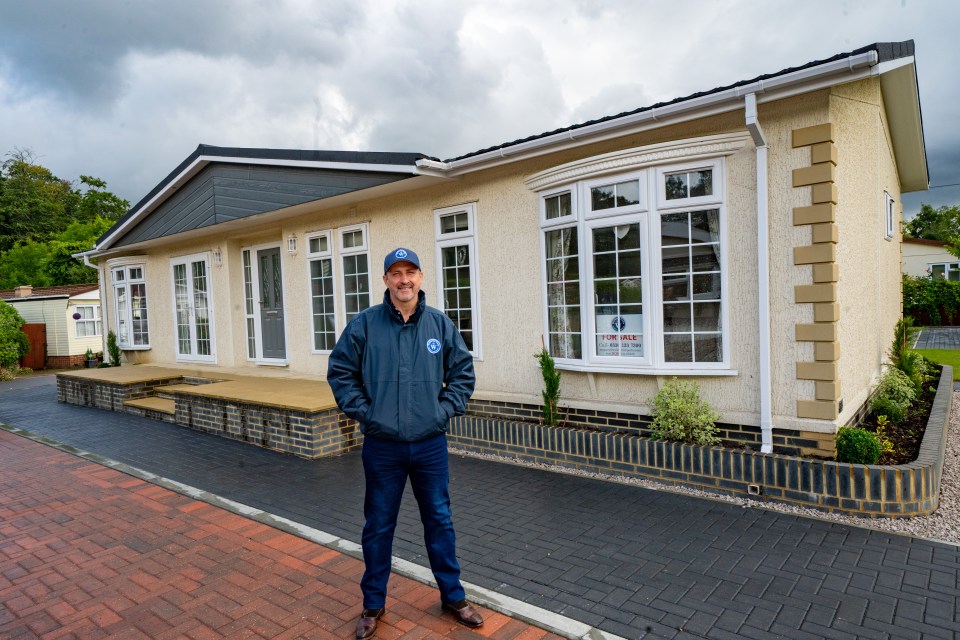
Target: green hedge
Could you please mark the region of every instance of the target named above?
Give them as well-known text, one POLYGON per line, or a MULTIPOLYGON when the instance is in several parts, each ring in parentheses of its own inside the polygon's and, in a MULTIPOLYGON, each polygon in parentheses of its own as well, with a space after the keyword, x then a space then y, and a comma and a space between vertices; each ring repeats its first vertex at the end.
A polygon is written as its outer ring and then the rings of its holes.
POLYGON ((903 307, 904 315, 912 317, 916 326, 953 326, 960 325, 960 283, 929 277, 916 277, 903 275, 903 307))

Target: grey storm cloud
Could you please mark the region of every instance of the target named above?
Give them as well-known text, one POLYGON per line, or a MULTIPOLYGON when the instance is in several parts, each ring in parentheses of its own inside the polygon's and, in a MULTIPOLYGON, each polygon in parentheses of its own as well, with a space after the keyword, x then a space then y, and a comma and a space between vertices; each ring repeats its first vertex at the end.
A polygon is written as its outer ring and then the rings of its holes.
MULTIPOLYGON (((565 126, 626 111, 798 65, 879 41, 915 40, 929 166, 933 184, 960 182, 960 130, 954 124, 960 89, 954 79, 960 56, 953 45, 960 4, 947 0, 877 0, 869 3, 827 0, 757 2, 750 0, 676 0, 670 3, 605 0, 0 0, 0 156, 24 147, 61 178, 97 175, 121 196, 136 202, 200 143, 234 146, 414 151, 447 158, 565 126)), ((932 190, 904 198, 914 208, 935 198, 960 200, 960 188, 932 190)))

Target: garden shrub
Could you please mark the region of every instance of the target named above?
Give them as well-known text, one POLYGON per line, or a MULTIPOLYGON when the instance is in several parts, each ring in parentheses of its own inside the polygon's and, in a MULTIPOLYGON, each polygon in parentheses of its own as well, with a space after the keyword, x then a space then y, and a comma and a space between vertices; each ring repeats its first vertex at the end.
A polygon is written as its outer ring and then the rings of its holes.
POLYGON ((836 438, 837 461, 846 463, 863 464, 876 464, 880 457, 881 451, 881 444, 875 434, 860 428, 843 426, 839 429, 836 438))
POLYGON ((916 396, 916 391, 912 381, 908 378, 906 374, 894 367, 888 367, 879 382, 870 403, 871 412, 876 416, 886 415, 891 422, 899 422, 903 420, 911 404, 916 396))
POLYGON ((923 355, 909 348, 913 327, 913 319, 909 317, 902 317, 896 324, 893 342, 888 353, 893 365, 907 376, 913 384, 916 395, 920 394, 924 385, 931 376, 932 367, 923 355))
POLYGON ((557 425, 559 421, 558 409, 560 380, 561 374, 555 367, 555 361, 545 348, 535 355, 540 365, 541 372, 545 387, 541 394, 544 402, 542 409, 544 424, 552 427, 557 425))
POLYGON ((22 356, 26 354, 29 348, 29 341, 21 329, 24 324, 24 320, 12 305, 0 300, 0 367, 11 369, 17 367, 22 356))
POLYGON ((118 344, 116 335, 112 330, 108 332, 107 345, 111 365, 117 367, 121 365, 121 350, 118 344))
POLYGON ((710 407, 708 403, 700 398, 698 384, 691 382, 683 382, 675 378, 671 378, 652 400, 654 417, 651 427, 654 438, 701 445, 714 445, 720 442, 715 423, 721 416, 710 407))
POLYGON ((915 277, 904 274, 902 284, 904 316, 909 316, 920 325, 927 324, 936 326, 954 324, 960 311, 960 283, 939 278, 935 279, 930 276, 922 277, 915 277))

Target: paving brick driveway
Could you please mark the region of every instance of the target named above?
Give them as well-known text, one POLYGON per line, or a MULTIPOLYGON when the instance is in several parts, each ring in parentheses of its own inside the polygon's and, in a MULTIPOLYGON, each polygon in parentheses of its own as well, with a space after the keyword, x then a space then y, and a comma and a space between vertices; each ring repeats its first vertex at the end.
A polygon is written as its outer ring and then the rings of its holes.
MULTIPOLYGON (((951 638, 960 636, 960 548, 950 545, 624 485, 454 456, 451 462, 453 508, 465 580, 628 638, 951 638)), ((358 540, 361 521, 362 472, 357 454, 324 461, 305 461, 150 420, 56 403, 52 379, 36 378, 0 384, 0 420, 352 540, 358 540)), ((419 519, 411 496, 406 496, 394 552, 400 557, 424 565, 419 519)))

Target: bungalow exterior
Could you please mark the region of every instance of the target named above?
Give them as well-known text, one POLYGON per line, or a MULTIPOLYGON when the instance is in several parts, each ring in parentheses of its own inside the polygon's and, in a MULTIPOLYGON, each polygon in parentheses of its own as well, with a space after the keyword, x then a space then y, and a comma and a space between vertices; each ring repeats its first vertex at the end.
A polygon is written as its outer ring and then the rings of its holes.
POLYGON ((960 281, 960 259, 950 253, 942 241, 903 237, 902 242, 902 274, 918 277, 930 276, 953 281, 960 281))
POLYGON ((536 416, 543 384, 534 356, 545 344, 562 370, 561 404, 566 426, 645 431, 652 397, 671 376, 694 379, 704 397, 723 417, 724 436, 759 448, 830 452, 837 427, 857 420, 878 377, 901 310, 900 239, 901 193, 927 189, 928 177, 912 41, 879 44, 667 102, 502 144, 443 161, 422 154, 229 148, 201 145, 109 230, 86 255, 97 260, 106 326, 117 333, 126 362, 244 369, 282 367, 293 374, 323 377, 331 348, 352 316, 382 299, 379 265, 386 252, 400 245, 416 250, 424 263, 427 301, 452 317, 474 354, 478 383, 469 411, 491 417, 536 416))
POLYGON ((83 365, 86 351, 100 352, 104 351, 100 292, 97 284, 80 284, 46 287, 19 286, 12 290, 0 290, 0 299, 12 305, 27 324, 41 324, 46 326, 46 351, 45 366, 52 368, 67 368, 83 365))

